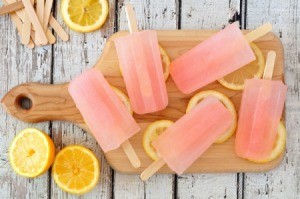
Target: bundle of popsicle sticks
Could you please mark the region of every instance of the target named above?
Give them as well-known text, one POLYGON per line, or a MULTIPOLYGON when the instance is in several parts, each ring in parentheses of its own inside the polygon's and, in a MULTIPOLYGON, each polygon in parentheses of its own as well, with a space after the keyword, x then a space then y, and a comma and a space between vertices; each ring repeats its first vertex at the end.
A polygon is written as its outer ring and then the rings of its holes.
POLYGON ((18 1, 14 0, 2 0, 4 6, 0 8, 0 15, 9 13, 13 22, 17 28, 20 38, 22 44, 26 45, 30 48, 34 48, 35 45, 38 46, 50 44, 54 44, 56 41, 56 39, 52 32, 49 28, 49 24, 61 40, 66 41, 70 38, 57 21, 53 16, 51 12, 53 0, 22 0, 18 1))

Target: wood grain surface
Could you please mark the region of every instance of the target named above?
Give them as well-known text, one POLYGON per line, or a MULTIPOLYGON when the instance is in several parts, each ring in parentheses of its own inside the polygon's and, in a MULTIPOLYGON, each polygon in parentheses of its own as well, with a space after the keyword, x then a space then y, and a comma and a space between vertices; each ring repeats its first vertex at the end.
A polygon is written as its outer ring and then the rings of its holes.
MULTIPOLYGON (((138 175, 128 175, 115 172, 107 165, 99 147, 91 136, 75 126, 67 122, 54 122, 30 125, 16 120, 8 115, 0 108, 0 151, 0 189, 2 198, 114 198, 118 199, 153 198, 157 199, 166 198, 194 199, 211 198, 229 198, 250 199, 285 198, 298 199, 300 194, 299 174, 300 148, 299 141, 300 117, 299 96, 300 72, 299 51, 298 47, 300 35, 299 24, 299 2, 295 0, 269 0, 265 1, 227 0, 223 1, 213 0, 172 0, 168 1, 154 0, 131 0, 136 11, 140 29, 220 29, 230 22, 239 21, 242 29, 249 29, 254 28, 266 22, 272 22, 275 34, 280 37, 285 49, 285 80, 289 88, 286 106, 286 115, 288 135, 286 155, 281 165, 270 172, 262 173, 197 174, 173 175, 154 175, 149 181, 144 183, 140 181, 138 175), (11 169, 7 156, 8 147, 15 134, 28 126, 37 127, 49 133, 55 141, 57 151, 70 144, 81 144, 93 150, 102 162, 101 179, 98 185, 92 192, 80 197, 65 193, 58 188, 49 173, 35 179, 28 179, 17 176, 11 169)), ((68 32, 71 40, 65 43, 59 40, 56 45, 36 48, 32 50, 22 47, 16 29, 8 16, 0 16, 1 33, 0 38, 0 82, 2 86, 0 90, 1 99, 6 92, 18 84, 30 82, 53 83, 57 84, 67 82, 97 61, 108 37, 115 31, 127 29, 126 17, 123 11, 123 0, 109 0, 110 12, 109 19, 102 29, 93 33, 82 34, 69 31, 62 21, 60 13, 60 0, 55 3, 53 10, 55 16, 68 32)))
MULTIPOLYGON (((44 85, 32 83, 28 83, 15 87, 5 95, 1 102, 5 108, 10 114, 23 121, 28 122, 38 122, 50 120, 62 120, 71 122, 89 131, 68 92, 68 84, 56 85, 44 85), (29 109, 22 109, 20 102, 23 97, 29 98, 33 106, 29 109)), ((121 148, 109 152, 105 154, 107 160, 112 168, 121 173, 140 173, 153 162, 146 154, 142 146, 142 142, 143 132, 149 124, 157 120, 166 119, 174 121, 174 122, 184 115, 188 103, 190 98, 199 91, 193 93, 188 95, 180 92, 171 78, 166 81, 169 100, 167 108, 158 112, 143 115, 133 114, 141 129, 141 131, 133 136, 130 141, 142 162, 141 167, 137 169, 133 168, 127 157, 121 148)), ((259 172, 269 170, 277 166, 281 159, 280 157, 273 161, 263 164, 252 163, 246 160, 237 157, 234 151, 234 136, 231 139, 221 144, 214 144, 194 163, 187 169, 185 173, 222 172, 259 172)), ((217 30, 166 30, 157 32, 159 43, 165 50, 172 61, 184 53, 213 35, 217 30)), ((109 83, 126 93, 125 84, 120 71, 114 40, 119 37, 125 36, 130 33, 124 31, 120 31, 109 38, 99 60, 94 67, 100 70, 105 76, 109 83)), ((276 62, 272 78, 282 80, 284 64, 282 45, 278 37, 271 33, 258 39, 256 43, 266 57, 269 50, 275 50, 277 55, 276 62)), ((233 91, 225 88, 217 82, 213 82, 200 90, 215 90, 222 92, 228 96, 234 104, 237 110, 239 110, 242 91, 233 91)), ((166 165, 158 173, 174 173, 166 165)))

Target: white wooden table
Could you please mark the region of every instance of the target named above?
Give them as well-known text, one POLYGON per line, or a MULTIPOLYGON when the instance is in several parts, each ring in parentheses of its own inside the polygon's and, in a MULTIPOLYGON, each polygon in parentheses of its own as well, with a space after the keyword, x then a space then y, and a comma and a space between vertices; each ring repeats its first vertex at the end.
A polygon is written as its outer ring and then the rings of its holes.
MULTIPOLYGON (((177 176, 173 175, 156 175, 147 182, 142 182, 137 175, 126 175, 114 172, 107 163, 99 147, 93 138, 77 127, 69 123, 53 121, 36 124, 26 124, 19 121, 6 114, 1 107, 0 111, 0 188, 1 198, 77 198, 58 189, 49 172, 35 179, 27 179, 16 175, 12 170, 8 162, 7 153, 9 145, 17 132, 29 126, 33 126, 42 129, 50 134, 55 143, 57 151, 70 144, 81 144, 93 150, 102 162, 101 173, 101 178, 96 188, 91 192, 78 198, 124 199, 147 198, 155 199, 168 198, 188 199, 193 198, 235 198, 248 199, 265 198, 296 199, 300 198, 300 46, 300 1, 294 0, 164 0, 132 0, 137 16, 140 29, 220 29, 230 22, 239 20, 242 29, 252 29, 266 22, 271 22, 274 27, 274 31, 282 40, 285 51, 285 80, 289 88, 286 104, 286 123, 288 134, 287 146, 285 158, 280 166, 272 171, 265 173, 256 173, 198 174, 177 176)), ((124 0, 110 0, 110 14, 105 26, 99 31, 87 34, 82 34, 71 31, 66 27, 70 35, 70 42, 63 42, 58 38, 58 42, 54 46, 39 47, 31 50, 21 45, 16 29, 8 16, 0 16, 0 99, 8 90, 21 83, 30 82, 40 82, 56 84, 65 82, 79 74, 85 69, 93 66, 99 57, 108 37, 118 30, 127 29, 127 25, 123 8, 124 0)), ((59 21, 63 24, 60 13, 60 0, 55 3, 55 14, 59 21)))

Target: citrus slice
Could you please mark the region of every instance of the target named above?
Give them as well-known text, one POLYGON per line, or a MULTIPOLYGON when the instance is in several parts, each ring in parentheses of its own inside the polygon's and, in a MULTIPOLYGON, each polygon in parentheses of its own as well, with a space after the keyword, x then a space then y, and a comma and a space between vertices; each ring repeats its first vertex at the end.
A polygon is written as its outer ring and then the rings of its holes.
POLYGON ((114 90, 114 91, 122 102, 126 107, 131 114, 133 114, 133 110, 132 110, 130 102, 128 97, 127 96, 127 95, 117 88, 113 86, 111 86, 112 90, 114 90))
POLYGON ((237 123, 237 114, 234 106, 230 99, 225 95, 217 91, 211 90, 206 90, 208 91, 204 91, 200 92, 192 97, 189 102, 187 107, 186 112, 187 113, 201 101, 205 98, 209 96, 217 98, 221 102, 223 103, 226 108, 230 111, 233 117, 234 121, 230 129, 229 129, 216 140, 215 143, 222 143, 229 139, 234 133, 236 129, 237 123))
POLYGON ((258 163, 265 163, 273 160, 277 158, 282 154, 285 149, 286 139, 286 130, 284 125, 283 122, 280 122, 278 126, 278 132, 276 137, 276 141, 275 141, 273 149, 269 157, 262 160, 248 159, 250 161, 258 163))
POLYGON ((78 145, 74 145, 63 148, 56 156, 52 168, 52 173, 55 181, 60 188, 67 192, 74 194, 82 194, 86 193, 91 190, 95 187, 99 179, 100 173, 100 168, 99 163, 95 155, 88 149, 82 146, 78 145))
POLYGON ((155 139, 169 127, 173 124, 173 122, 169 120, 159 120, 150 124, 147 128, 144 133, 143 140, 143 147, 148 156, 154 160, 158 160, 158 156, 155 149, 152 145, 152 143, 155 139))
POLYGON ((102 26, 105 22, 108 15, 108 4, 107 0, 63 0, 61 4, 61 13, 64 20, 67 25, 72 29, 79 32, 90 32, 96 30, 102 26))
POLYGON ((54 144, 50 137, 45 133, 37 129, 31 128, 27 128, 17 134, 12 143, 9 150, 9 159, 12 167, 15 172, 23 176, 28 177, 35 177, 40 175, 49 169, 53 161, 55 154, 55 149, 54 144))
POLYGON ((170 60, 167 54, 164 49, 160 46, 159 46, 161 57, 163 69, 164 76, 165 82, 168 79, 169 75, 170 60))
POLYGON ((243 90, 244 86, 244 82, 246 79, 250 79, 255 77, 257 78, 261 78, 263 74, 265 61, 264 62, 264 57, 260 49, 254 43, 250 43, 250 47, 251 47, 256 57, 256 60, 237 70, 230 74, 229 74, 218 80, 219 83, 225 87, 229 89, 236 90, 243 90))

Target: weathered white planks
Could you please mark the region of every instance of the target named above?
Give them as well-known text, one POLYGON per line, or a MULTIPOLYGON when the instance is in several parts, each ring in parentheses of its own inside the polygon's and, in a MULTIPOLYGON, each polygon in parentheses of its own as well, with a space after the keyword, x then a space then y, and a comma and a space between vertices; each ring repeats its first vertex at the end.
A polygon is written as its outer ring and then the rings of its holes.
MULTIPOLYGON (((31 81, 36 82, 44 82, 49 83, 51 74, 50 67, 52 51, 50 46, 46 46, 33 50, 31 50, 21 45, 17 31, 11 20, 8 16, 1 16, 0 19, 1 32, 0 37, 0 99, 11 88, 19 84, 31 81)), ((28 127, 35 127, 49 133, 49 122, 38 124, 28 124, 20 122, 10 116, 1 108, 0 109, 0 172, 0 188, 1 198, 48 198, 48 182, 49 178, 47 173, 35 179, 30 179, 19 176, 14 172, 12 170, 8 160, 8 151, 11 141, 18 132, 28 127)))
POLYGON ((240 10, 240 1, 236 0, 221 1, 213 0, 182 0, 181 7, 181 28, 184 29, 220 29, 227 25, 229 21, 234 15, 234 14, 240 10))
MULTIPOLYGON (((181 29, 220 29, 227 25, 229 20, 235 12, 239 12, 239 1, 225 1, 211 0, 189 1, 183 0, 181 10, 181 29)), ((237 174, 203 174, 183 175, 178 177, 178 198, 182 199, 199 198, 237 198, 237 174)))
MULTIPOLYGON (((127 199, 146 198, 161 199, 165 198, 168 199, 173 197, 174 188, 173 184, 174 180, 174 176, 170 175, 157 175, 153 177, 148 181, 144 183, 140 180, 138 175, 128 175, 117 173, 115 173, 114 194, 115 199, 127 199)), ((132 0, 131 2, 133 5, 137 18, 139 29, 176 29, 177 24, 176 13, 176 1, 174 0, 169 1, 153 0, 132 0)), ((125 11, 123 8, 124 1, 119 1, 118 7, 119 11, 118 16, 118 29, 121 30, 128 29, 127 21, 125 11)))
MULTIPOLYGON (((57 38, 58 42, 54 47, 53 66, 53 84, 68 82, 87 68, 91 68, 97 61, 100 56, 106 40, 114 31, 114 23, 115 5, 114 1, 110 1, 109 5, 110 9, 109 17, 105 25, 99 30, 95 32, 86 34, 77 33, 64 27, 70 35, 70 42, 61 42, 59 38, 57 38)), ((95 139, 90 135, 79 128, 69 123, 63 122, 53 122, 52 137, 55 143, 57 151, 68 145, 75 144, 80 144, 92 150, 96 155, 101 164, 101 174, 99 182, 95 189, 88 193, 81 197, 90 199, 95 198, 108 199, 112 197, 111 192, 112 194, 111 170, 105 159, 103 154, 95 139)), ((51 187, 51 196, 54 198, 77 198, 77 197, 62 191, 61 189, 57 187, 52 178, 51 187)), ((56 6, 56 13, 60 13, 60 1, 57 1, 56 6)), ((57 14, 57 18, 60 24, 64 24, 60 14, 57 14)))
POLYGON ((299 1, 295 0, 269 0, 267 1, 248 1, 247 10, 246 27, 250 29, 260 25, 265 22, 271 22, 273 25, 273 31, 279 36, 280 36, 284 46, 285 54, 285 81, 289 88, 286 104, 286 126, 288 134, 286 156, 280 166, 272 171, 260 174, 246 174, 245 179, 244 196, 249 199, 256 198, 300 198, 300 136, 299 132, 300 126, 300 96, 299 92, 300 80, 300 53, 299 49, 300 41, 300 22, 299 10, 300 8, 299 1))
MULTIPOLYGON (((299 92, 300 76, 300 53, 297 47, 300 43, 299 12, 300 8, 297 0, 275 0, 259 1, 247 1, 247 17, 245 26, 249 29, 254 28, 264 22, 272 22, 275 32, 282 37, 285 50, 286 61, 285 80, 289 87, 288 97, 286 107, 286 115, 288 138, 286 156, 281 166, 270 172, 259 174, 245 174, 244 187, 242 187, 242 180, 240 176, 239 188, 245 189, 237 191, 237 174, 196 174, 179 176, 176 183, 173 175, 157 175, 153 177, 146 183, 140 182, 138 175, 126 175, 115 173, 113 177, 111 171, 94 139, 77 127, 65 122, 52 122, 52 135, 58 152, 64 146, 72 144, 81 144, 93 150, 102 163, 100 182, 92 192, 81 197, 84 198, 128 198, 132 199, 139 198, 172 198, 176 196, 181 199, 200 198, 232 198, 243 197, 247 199, 258 198, 299 198, 300 194, 300 133, 300 96, 299 92), (173 186, 177 185, 177 189, 173 186)), ((123 0, 118 0, 118 19, 115 18, 115 1, 110 0, 110 13, 109 20, 101 30, 94 33, 83 34, 70 31, 70 42, 64 43, 57 37, 58 43, 52 47, 48 46, 31 50, 24 48, 20 43, 16 30, 9 17, 0 17, 1 32, 0 37, 0 99, 10 89, 17 84, 32 81, 36 81, 49 83, 53 72, 53 83, 61 83, 66 82, 94 64, 100 55, 106 40, 113 33, 115 20, 118 20, 118 29, 127 29, 126 17, 122 8, 123 0)), ((141 29, 175 29, 179 25, 184 29, 219 29, 228 23, 228 19, 240 8, 238 0, 219 1, 215 0, 182 0, 180 4, 178 0, 165 1, 155 0, 132 0, 141 29), (181 15, 176 15, 180 5, 181 4, 181 15)), ((25 124, 7 115, 1 107, 0 112, 0 190, 2 198, 76 198, 60 190, 53 181, 49 182, 48 173, 32 180, 17 176, 11 169, 7 156, 8 147, 16 132, 30 126, 39 128, 49 133, 49 123, 35 124, 25 124)), ((63 24, 60 13, 60 1, 56 1, 56 14, 61 24, 63 24)), ((246 1, 242 1, 244 9, 246 1)))

